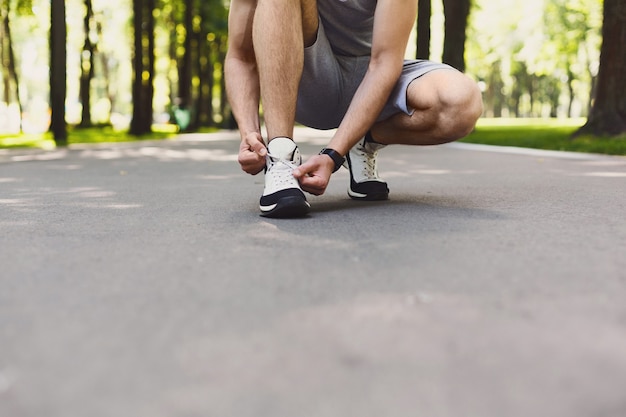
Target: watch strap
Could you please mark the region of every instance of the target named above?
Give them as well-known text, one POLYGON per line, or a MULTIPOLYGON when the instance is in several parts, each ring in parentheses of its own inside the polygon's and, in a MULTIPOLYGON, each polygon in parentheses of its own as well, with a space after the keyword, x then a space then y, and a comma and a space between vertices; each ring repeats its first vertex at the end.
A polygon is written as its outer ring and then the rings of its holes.
POLYGON ((333 173, 340 169, 343 164, 345 161, 345 157, 344 157, 338 152, 331 148, 325 148, 320 151, 319 155, 328 155, 333 161, 335 165, 334 170, 333 168, 333 173))

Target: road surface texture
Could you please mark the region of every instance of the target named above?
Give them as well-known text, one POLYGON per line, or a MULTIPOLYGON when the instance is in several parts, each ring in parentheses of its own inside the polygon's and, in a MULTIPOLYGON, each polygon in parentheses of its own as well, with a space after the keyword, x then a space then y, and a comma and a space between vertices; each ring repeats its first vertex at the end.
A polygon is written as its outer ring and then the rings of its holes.
MULTIPOLYGON (((626 417, 626 158, 456 144, 429 148, 389 147, 381 153, 380 171, 391 187, 390 201, 370 203, 350 201, 346 193, 348 174, 345 168, 335 174, 325 196, 310 198, 313 213, 305 219, 264 219, 257 212, 264 177, 244 175, 237 163, 238 135, 232 131, 202 135, 184 135, 175 140, 77 147, 56 151, 0 150, 0 417, 626 417)), ((304 157, 320 151, 330 134, 299 128, 297 134, 304 157)))

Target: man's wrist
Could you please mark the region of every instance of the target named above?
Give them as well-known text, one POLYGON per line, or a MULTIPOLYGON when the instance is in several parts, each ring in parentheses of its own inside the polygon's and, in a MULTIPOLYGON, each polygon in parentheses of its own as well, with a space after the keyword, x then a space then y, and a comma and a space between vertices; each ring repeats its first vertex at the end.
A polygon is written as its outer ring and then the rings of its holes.
POLYGON ((335 150, 331 148, 325 148, 320 151, 319 155, 325 155, 329 156, 332 160, 334 164, 334 166, 333 173, 340 169, 343 164, 345 161, 345 157, 335 150))
POLYGON ((246 128, 240 129, 240 135, 244 138, 249 136, 250 135, 261 135, 261 133, 260 129, 252 127, 250 128, 246 128))

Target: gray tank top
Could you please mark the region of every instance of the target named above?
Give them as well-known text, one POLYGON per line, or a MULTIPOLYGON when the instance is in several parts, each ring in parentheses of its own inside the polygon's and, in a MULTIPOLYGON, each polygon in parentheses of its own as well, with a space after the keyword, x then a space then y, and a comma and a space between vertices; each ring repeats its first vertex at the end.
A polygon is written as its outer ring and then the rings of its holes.
POLYGON ((374 14, 377 3, 377 0, 317 0, 318 7, 320 18, 329 41, 335 54, 346 56, 362 56, 371 54, 371 47, 373 30, 374 14))

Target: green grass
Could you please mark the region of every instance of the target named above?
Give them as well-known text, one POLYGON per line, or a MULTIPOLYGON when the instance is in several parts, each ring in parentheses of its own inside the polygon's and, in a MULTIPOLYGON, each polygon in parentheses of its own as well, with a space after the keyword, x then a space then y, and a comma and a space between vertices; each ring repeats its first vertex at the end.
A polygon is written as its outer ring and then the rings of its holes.
POLYGON ((473 143, 502 146, 510 146, 551 150, 596 153, 614 155, 626 155, 626 134, 616 137, 600 137, 582 136, 572 139, 571 135, 581 126, 585 123, 585 119, 480 119, 475 131, 461 141, 473 143))
MULTIPOLYGON (((126 130, 116 130, 110 126, 82 128, 68 127, 68 140, 69 144, 89 144, 106 143, 127 142, 145 140, 154 140, 165 139, 175 137, 177 131, 174 126, 160 125, 154 125, 152 133, 139 137, 129 135, 126 130)), ((0 135, 0 148, 30 148, 55 149, 55 143, 50 133, 38 133, 28 134, 24 133, 22 134, 6 134, 0 135)))
POLYGON ((48 138, 46 134, 0 134, 0 148, 34 148, 53 149, 55 145, 53 140, 48 138))
MULTIPOLYGON (((482 118, 478 123, 475 131, 461 141, 466 142, 502 146, 510 146, 551 150, 582 152, 616 155, 626 155, 626 134, 616 137, 598 137, 582 136, 572 139, 571 135, 586 121, 582 119, 512 119, 502 118, 492 119, 482 118)), ((124 142, 151 139, 165 139, 175 137, 176 131, 166 125, 161 126, 155 125, 153 133, 139 138, 130 135, 125 131, 115 130, 111 127, 75 128, 68 128, 69 144, 124 142)), ((54 149, 55 145, 49 133, 39 134, 0 135, 0 148, 33 148, 54 149)))

